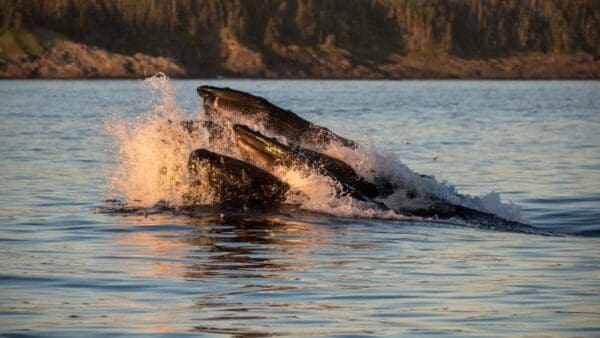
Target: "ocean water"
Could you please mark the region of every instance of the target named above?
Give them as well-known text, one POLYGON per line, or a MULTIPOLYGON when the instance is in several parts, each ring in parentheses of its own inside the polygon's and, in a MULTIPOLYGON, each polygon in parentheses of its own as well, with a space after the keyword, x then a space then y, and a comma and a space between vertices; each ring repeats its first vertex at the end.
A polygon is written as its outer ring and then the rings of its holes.
POLYGON ((600 336, 600 81, 357 81, 171 80, 144 81, 0 81, 0 334, 21 336, 156 335, 195 335, 264 336, 287 335, 339 336, 426 335, 467 336, 600 336), (419 173, 433 175, 440 189, 458 190, 501 214, 527 220, 537 232, 526 234, 487 227, 385 217, 367 213, 358 206, 332 201, 312 183, 304 186, 313 198, 303 204, 305 211, 224 214, 208 209, 192 216, 148 207, 158 199, 176 203, 179 189, 155 172, 177 173, 177 164, 188 150, 207 140, 192 140, 175 149, 164 147, 151 131, 167 118, 202 119, 201 102, 195 87, 204 84, 230 87, 258 94, 316 123, 363 144, 369 159, 386 161, 395 173, 402 164, 419 173), (131 213, 114 207, 124 201, 140 204, 131 213))

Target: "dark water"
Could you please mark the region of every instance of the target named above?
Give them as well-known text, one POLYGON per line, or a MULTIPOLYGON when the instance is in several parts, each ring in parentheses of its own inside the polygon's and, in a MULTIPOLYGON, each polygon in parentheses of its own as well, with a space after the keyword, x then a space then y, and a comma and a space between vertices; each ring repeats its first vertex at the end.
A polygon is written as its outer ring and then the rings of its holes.
POLYGON ((145 111, 146 90, 140 81, 0 81, 0 333, 9 334, 67 336, 146 334, 222 334, 240 336, 302 335, 442 335, 503 336, 523 335, 600 336, 600 219, 600 82, 490 81, 199 81, 172 81, 180 108, 192 118, 200 105, 194 88, 204 82, 255 92, 341 134, 392 153, 413 169, 453 183, 462 192, 478 195, 494 190, 523 208, 523 213, 536 227, 564 235, 541 236, 441 224, 344 218, 312 213, 293 214, 281 213, 225 216, 208 212, 197 218, 171 214, 134 215, 97 212, 106 206, 106 178, 116 167, 109 137, 102 133, 102 124, 115 113, 131 120, 145 111))

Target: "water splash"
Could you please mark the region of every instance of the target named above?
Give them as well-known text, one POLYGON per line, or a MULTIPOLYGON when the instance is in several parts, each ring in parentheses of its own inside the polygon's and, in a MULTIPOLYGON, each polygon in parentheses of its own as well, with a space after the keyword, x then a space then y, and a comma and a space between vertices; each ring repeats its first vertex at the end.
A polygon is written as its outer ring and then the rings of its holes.
MULTIPOLYGON (((152 207, 159 203, 173 207, 184 205, 187 201, 186 196, 194 195, 194 202, 210 204, 213 200, 208 188, 192 185, 187 169, 188 156, 193 149, 202 148, 235 158, 243 159, 237 148, 231 124, 242 123, 270 137, 275 137, 286 145, 288 140, 278 135, 271 135, 260 121, 237 115, 234 120, 215 121, 225 127, 219 139, 209 141, 209 134, 203 123, 205 113, 200 109, 192 118, 199 122, 192 134, 180 122, 190 118, 177 104, 175 93, 167 77, 161 73, 142 82, 149 92, 148 110, 132 121, 118 118, 106 123, 105 129, 115 142, 115 157, 118 165, 108 179, 110 192, 114 195, 122 196, 129 205, 137 207, 152 207)), ((493 192, 483 196, 473 196, 457 194, 455 187, 445 182, 438 182, 435 177, 420 175, 414 172, 393 155, 370 147, 360 147, 355 149, 331 144, 323 149, 316 149, 350 164, 360 175, 372 181, 383 176, 398 188, 382 202, 396 210, 407 210, 422 207, 426 200, 407 196, 435 196, 450 202, 493 213, 505 218, 523 222, 524 218, 515 204, 502 202, 498 193, 493 192)), ((291 186, 286 202, 298 205, 303 209, 348 217, 402 219, 408 218, 393 211, 381 211, 368 204, 338 194, 339 188, 333 180, 308 167, 292 169, 277 168, 273 174, 291 186)), ((252 163, 260 167, 260 163, 252 163)))
POLYGON ((500 194, 493 191, 481 196, 473 196, 466 194, 459 194, 455 186, 445 181, 439 181, 433 176, 419 174, 413 171, 394 155, 378 149, 373 146, 369 148, 365 147, 359 147, 354 149, 339 145, 335 143, 331 143, 321 151, 330 156, 341 159, 352 166, 358 174, 373 182, 378 177, 383 177, 397 187, 393 193, 382 201, 391 208, 397 210, 412 210, 424 207, 429 202, 426 196, 433 196, 451 203, 494 214, 506 219, 528 224, 528 220, 523 215, 519 206, 511 202, 506 203, 502 202, 500 194))
POLYGON ((149 92, 149 105, 150 109, 132 121, 117 118, 106 123, 104 129, 113 139, 115 143, 114 155, 117 161, 117 166, 108 179, 109 190, 112 194, 122 196, 129 205, 140 207, 151 207, 160 202, 165 202, 170 205, 176 205, 184 203, 183 199, 189 188, 189 179, 187 175, 187 161, 190 152, 206 143, 206 139, 202 137, 193 138, 178 121, 184 120, 182 113, 176 103, 174 91, 165 75, 159 74, 142 82, 149 92))

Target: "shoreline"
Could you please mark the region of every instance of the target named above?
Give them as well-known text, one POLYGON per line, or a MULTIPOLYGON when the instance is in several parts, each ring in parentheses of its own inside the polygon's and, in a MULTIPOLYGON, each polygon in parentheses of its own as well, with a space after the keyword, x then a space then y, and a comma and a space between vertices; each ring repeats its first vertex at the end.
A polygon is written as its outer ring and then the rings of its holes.
MULTIPOLYGON (((595 59, 593 55, 582 52, 566 54, 554 53, 544 54, 540 53, 518 54, 492 58, 462 58, 446 54, 427 57, 417 53, 405 54, 392 53, 378 60, 348 56, 348 51, 328 48, 318 55, 295 62, 293 58, 266 60, 252 63, 242 55, 211 59, 210 65, 199 69, 166 56, 145 54, 137 52, 132 55, 112 52, 102 48, 66 40, 54 40, 36 52, 20 48, 9 55, 0 55, 0 79, 143 79, 161 72, 174 79, 214 78, 255 79, 283 79, 298 80, 303 79, 326 80, 600 80, 600 59, 595 59)), ((264 56, 256 53, 261 61, 264 56)))
MULTIPOLYGON (((424 81, 455 81, 476 82, 499 81, 503 82, 516 81, 534 82, 539 81, 547 82, 552 81, 564 81, 595 82, 600 81, 600 77, 596 78, 329 78, 307 77, 300 78, 288 77, 273 78, 263 77, 183 77, 167 76, 171 80, 176 80, 193 81, 197 80, 216 81, 222 80, 251 81, 347 81, 363 81, 367 82, 372 81, 392 81, 397 82, 424 81)), ((0 77, 0 82, 5 81, 142 81, 153 76, 153 74, 145 77, 75 77, 71 78, 63 77, 57 78, 43 77, 34 77, 30 78, 22 77, 0 77)))

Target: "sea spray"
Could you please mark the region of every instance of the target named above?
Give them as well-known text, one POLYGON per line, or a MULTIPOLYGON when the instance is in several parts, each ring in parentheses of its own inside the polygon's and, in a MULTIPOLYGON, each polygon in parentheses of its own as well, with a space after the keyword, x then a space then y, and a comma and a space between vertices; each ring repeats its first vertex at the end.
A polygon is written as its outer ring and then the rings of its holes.
POLYGON ((115 142, 115 155, 118 164, 108 179, 110 192, 124 197, 128 205, 138 207, 151 207, 160 202, 175 206, 183 203, 189 188, 189 181, 187 169, 187 162, 189 154, 193 149, 204 146, 206 141, 205 137, 194 137, 178 122, 184 119, 180 110, 177 105, 173 89, 167 77, 159 74, 142 82, 149 92, 149 105, 150 109, 132 121, 121 119, 116 119, 105 124, 105 129, 115 142))
POLYGON ((500 194, 496 192, 491 192, 481 196, 474 196, 458 193, 455 186, 445 181, 438 181, 434 176, 419 174, 413 171, 394 155, 378 149, 374 146, 370 148, 360 146, 356 148, 346 147, 335 143, 331 143, 323 149, 325 154, 340 159, 349 164, 356 170, 358 174, 373 182, 377 183, 377 178, 382 178, 395 186, 395 192, 381 200, 392 209, 399 210, 413 210, 426 207, 432 197, 458 205, 494 214, 506 219, 524 223, 529 223, 517 205, 511 202, 505 203, 501 201, 500 194))
POLYGON ((372 203, 360 201, 346 194, 339 194, 342 189, 339 182, 335 182, 332 178, 321 174, 316 170, 307 166, 291 168, 280 166, 273 170, 274 174, 283 181, 289 184, 291 188, 287 195, 286 202, 290 204, 299 205, 302 209, 321 212, 342 217, 365 218, 390 219, 401 220, 414 218, 405 216, 392 210, 383 210, 372 203))
MULTIPOLYGON (((235 115, 235 120, 214 120, 223 126, 223 132, 215 139, 210 139, 209 134, 203 123, 203 111, 199 111, 193 118, 196 122, 193 134, 179 122, 189 119, 189 113, 184 113, 177 104, 175 93, 167 77, 160 74, 142 82, 149 94, 148 109, 135 120, 114 119, 106 123, 105 129, 115 142, 115 157, 118 165, 108 179, 110 192, 123 197, 128 205, 139 207, 151 207, 159 203, 173 207, 184 205, 189 202, 188 196, 193 195, 195 203, 212 204, 212 197, 206 185, 192 185, 193 180, 202 182, 202 177, 190 178, 187 169, 188 156, 193 149, 202 148, 242 160, 239 150, 235 145, 235 137, 230 127, 233 123, 242 123, 270 137, 276 137, 281 143, 288 144, 284 136, 271 134, 260 121, 235 115)), ((382 177, 394 184, 396 190, 382 201, 395 210, 408 210, 420 208, 427 202, 426 196, 433 196, 457 204, 493 213, 505 218, 524 221, 517 205, 503 203, 496 192, 479 197, 457 194, 455 187, 445 182, 438 182, 434 176, 419 175, 411 170, 395 156, 372 147, 349 148, 332 143, 320 150, 328 155, 340 159, 349 164, 362 176, 373 182, 382 177)), ((335 181, 312 168, 274 169, 273 174, 291 186, 286 202, 304 209, 346 217, 406 219, 406 217, 393 211, 383 211, 348 196, 340 196, 335 181)), ((199 167, 198 175, 202 176, 203 170, 199 167)), ((253 164, 262 167, 258 162, 253 164)))

